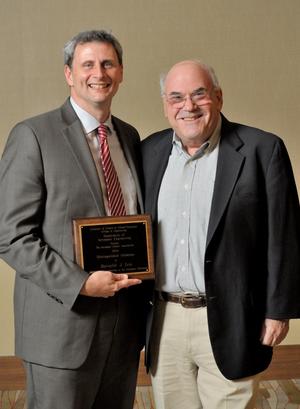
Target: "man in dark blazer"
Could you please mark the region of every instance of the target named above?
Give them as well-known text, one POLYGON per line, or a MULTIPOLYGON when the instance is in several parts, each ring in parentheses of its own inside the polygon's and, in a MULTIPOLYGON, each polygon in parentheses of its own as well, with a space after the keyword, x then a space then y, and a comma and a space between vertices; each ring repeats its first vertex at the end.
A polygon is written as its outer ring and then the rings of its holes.
POLYGON ((16 270, 15 291, 14 297, 16 354, 24 360, 27 378, 28 409, 79 409, 98 408, 131 409, 133 405, 139 357, 144 341, 144 299, 140 280, 107 271, 86 272, 75 263, 72 232, 72 219, 77 218, 96 217, 110 215, 107 191, 98 155, 97 129, 100 123, 108 124, 108 142, 112 160, 119 178, 127 215, 143 211, 140 182, 140 141, 138 133, 133 127, 110 114, 111 102, 122 80, 122 48, 115 37, 104 31, 90 31, 77 34, 65 47, 65 75, 72 96, 58 109, 26 120, 16 125, 9 136, 0 165, 0 252, 3 259, 16 270))
POLYGON ((276 136, 258 129, 230 122, 222 114, 222 92, 213 69, 197 61, 183 61, 172 67, 162 82, 162 92, 165 114, 172 128, 154 134, 142 141, 142 151, 145 182, 145 211, 151 213, 154 221, 154 236, 156 240, 156 285, 154 311, 147 360, 151 373, 157 409, 185 409, 253 408, 260 374, 271 362, 272 348, 284 339, 288 331, 289 318, 300 318, 300 230, 299 203, 290 161, 282 140, 276 136))

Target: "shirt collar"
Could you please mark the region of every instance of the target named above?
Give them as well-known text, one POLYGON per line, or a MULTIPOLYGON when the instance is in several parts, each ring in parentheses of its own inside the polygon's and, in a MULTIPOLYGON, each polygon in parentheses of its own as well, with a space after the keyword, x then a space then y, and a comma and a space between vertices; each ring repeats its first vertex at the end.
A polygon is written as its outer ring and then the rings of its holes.
MULTIPOLYGON (((98 128, 100 124, 98 120, 86 111, 79 106, 74 100, 71 96, 70 98, 70 102, 74 110, 82 124, 86 133, 88 134, 98 128)), ((113 129, 111 117, 111 115, 110 114, 108 118, 105 122, 105 124, 110 131, 113 129)))

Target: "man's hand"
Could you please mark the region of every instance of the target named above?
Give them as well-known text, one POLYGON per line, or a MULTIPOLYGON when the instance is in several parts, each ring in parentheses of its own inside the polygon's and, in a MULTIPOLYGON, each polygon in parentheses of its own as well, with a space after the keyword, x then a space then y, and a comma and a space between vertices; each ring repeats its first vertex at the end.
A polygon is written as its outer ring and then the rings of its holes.
POLYGON ((116 274, 109 271, 96 271, 89 275, 89 276, 82 287, 80 294, 92 297, 105 297, 114 296, 116 292, 123 288, 126 288, 141 283, 141 280, 137 279, 129 279, 127 274, 116 274))
POLYGON ((283 341, 287 334, 289 330, 289 320, 281 320, 265 319, 262 329, 261 336, 260 340, 263 345, 273 346, 277 345, 283 341))

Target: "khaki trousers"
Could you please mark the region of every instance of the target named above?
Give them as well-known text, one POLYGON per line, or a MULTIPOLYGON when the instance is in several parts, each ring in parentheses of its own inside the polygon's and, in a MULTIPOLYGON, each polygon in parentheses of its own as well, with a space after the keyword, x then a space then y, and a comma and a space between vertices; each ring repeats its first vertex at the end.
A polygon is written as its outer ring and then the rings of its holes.
POLYGON ((150 370, 156 409, 254 409, 260 375, 235 381, 228 380, 220 372, 215 362, 209 338, 207 320, 207 308, 185 308, 178 304, 171 302, 166 302, 158 300, 155 307, 154 316, 154 327, 151 345, 152 366, 150 370))

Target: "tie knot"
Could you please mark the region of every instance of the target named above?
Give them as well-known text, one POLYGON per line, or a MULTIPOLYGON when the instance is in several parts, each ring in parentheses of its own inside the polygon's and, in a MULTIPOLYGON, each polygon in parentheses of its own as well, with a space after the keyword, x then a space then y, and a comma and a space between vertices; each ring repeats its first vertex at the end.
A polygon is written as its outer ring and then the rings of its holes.
POLYGON ((106 139, 107 137, 107 128, 105 124, 104 123, 100 123, 100 126, 98 128, 98 134, 100 138, 100 140, 106 139))

